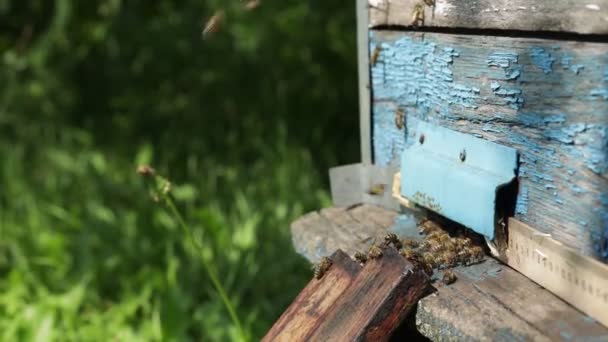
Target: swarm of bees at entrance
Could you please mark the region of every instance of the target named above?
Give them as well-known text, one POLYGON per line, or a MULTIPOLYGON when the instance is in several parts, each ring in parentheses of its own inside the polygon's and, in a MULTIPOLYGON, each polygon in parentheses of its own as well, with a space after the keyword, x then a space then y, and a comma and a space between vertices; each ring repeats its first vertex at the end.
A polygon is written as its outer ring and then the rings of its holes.
POLYGON ((421 267, 429 276, 433 274, 433 270, 446 270, 442 280, 444 284, 452 284, 456 279, 454 273, 449 269, 461 265, 465 266, 483 262, 485 254, 483 248, 474 244, 473 240, 466 236, 459 236, 453 237, 443 230, 439 224, 431 220, 425 219, 419 225, 419 231, 425 238, 421 241, 410 239, 399 239, 396 234, 390 233, 385 236, 383 242, 378 246, 373 244, 366 253, 356 252, 353 258, 361 264, 365 264, 369 260, 382 257, 382 249, 391 246, 399 250, 400 255, 418 267, 421 267))

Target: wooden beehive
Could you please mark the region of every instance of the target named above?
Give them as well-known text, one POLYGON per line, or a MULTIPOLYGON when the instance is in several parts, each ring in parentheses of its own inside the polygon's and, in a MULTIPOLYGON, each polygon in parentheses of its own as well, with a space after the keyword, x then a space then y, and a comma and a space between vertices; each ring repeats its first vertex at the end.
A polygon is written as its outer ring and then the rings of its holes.
MULTIPOLYGON (((393 197, 392 188, 407 201, 455 220, 496 242, 498 248, 508 248, 508 233, 497 232, 509 225, 549 236, 552 244, 573 250, 572 262, 584 256, 595 259, 584 263, 605 272, 608 259, 608 0, 583 2, 572 0, 358 0, 358 27, 360 91, 361 163, 330 170, 332 196, 336 207, 309 214, 291 225, 296 250, 313 262, 339 248, 349 253, 366 246, 365 236, 381 237, 386 231, 398 228, 400 202, 393 197), (489 229, 488 222, 476 219, 481 215, 494 221, 489 229), (393 183, 398 172, 404 185, 393 183), (425 165, 425 152, 433 165, 425 165)), ((430 339, 527 340, 608 339, 608 330, 507 266, 493 260, 458 272, 460 280, 453 286, 439 287, 434 295, 421 300, 416 317, 417 328, 430 339)), ((608 312, 608 290, 601 285, 607 282, 604 272, 595 282, 553 266, 542 252, 533 250, 529 263, 536 262, 555 272, 552 282, 564 282, 557 292, 541 283, 563 298, 561 291, 581 290, 598 307, 593 310, 608 312)), ((512 256, 516 247, 510 246, 512 256)))

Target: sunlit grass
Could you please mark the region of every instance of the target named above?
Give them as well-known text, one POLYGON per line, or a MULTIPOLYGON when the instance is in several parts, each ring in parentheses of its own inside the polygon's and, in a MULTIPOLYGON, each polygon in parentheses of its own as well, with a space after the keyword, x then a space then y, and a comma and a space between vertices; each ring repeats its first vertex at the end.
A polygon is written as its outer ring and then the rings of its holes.
MULTIPOLYGON (((122 156, 107 154, 91 145, 55 145, 30 153, 5 144, 0 146, 4 161, 0 167, 0 182, 3 186, 0 199, 0 272, 0 339, 5 340, 184 340, 238 340, 242 335, 255 339, 261 337, 310 276, 307 264, 292 251, 288 228, 290 221, 308 210, 329 204, 306 151, 286 147, 260 152, 264 162, 251 165, 213 165, 213 161, 198 160, 199 165, 184 173, 190 182, 177 182, 172 187, 174 209, 183 212, 184 223, 191 227, 191 236, 181 229, 180 218, 149 200, 146 186, 132 170, 136 163, 157 161, 163 166, 162 155, 156 154, 150 146, 144 146, 131 162, 122 156), (205 262, 217 270, 218 282, 225 286, 226 298, 222 300, 204 268, 205 262), (242 332, 225 309, 226 299, 234 304, 234 315, 242 319, 242 332), (191 241, 206 241, 199 248, 191 241)), ((164 172, 178 168, 187 169, 182 165, 164 166, 164 172)))

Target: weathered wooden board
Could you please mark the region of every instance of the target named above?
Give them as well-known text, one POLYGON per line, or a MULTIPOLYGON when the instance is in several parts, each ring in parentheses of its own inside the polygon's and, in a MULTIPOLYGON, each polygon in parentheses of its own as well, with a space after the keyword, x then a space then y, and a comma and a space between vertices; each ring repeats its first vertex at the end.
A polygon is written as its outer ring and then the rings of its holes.
POLYGON ((474 266, 456 268, 454 271, 458 278, 456 282, 448 286, 436 285, 437 291, 419 302, 416 320, 416 325, 421 333, 434 341, 448 340, 447 335, 453 340, 501 341, 608 341, 608 329, 573 308, 512 269, 488 258, 485 263, 474 266))
POLYGON ((282 342, 305 341, 324 321, 327 313, 338 299, 349 286, 361 269, 360 265, 339 249, 331 257, 333 264, 320 280, 312 279, 270 329, 262 341, 275 341, 282 342))
POLYGON ((359 163, 347 165, 331 168, 329 172, 333 205, 337 207, 354 205, 360 203, 366 203, 381 206, 389 209, 398 210, 398 203, 392 199, 391 190, 394 175, 398 170, 397 168, 387 167, 380 167, 375 165, 359 163))
POLYGON ((330 310, 325 316, 323 323, 307 340, 314 341, 386 341, 422 296, 427 291, 429 280, 425 273, 420 269, 416 269, 408 262, 398 254, 397 250, 392 247, 383 248, 383 254, 381 258, 368 261, 352 283, 336 301, 330 310))
POLYGON ((519 184, 516 217, 583 253, 604 260, 608 260, 608 44, 535 39, 452 35, 429 33, 371 31, 371 49, 381 48, 377 63, 371 67, 373 97, 373 143, 375 163, 381 166, 396 164, 406 143, 418 143, 419 133, 412 128, 421 120, 516 148, 520 152, 519 184), (406 129, 396 128, 394 115, 399 112, 406 112, 406 129))
POLYGON ((389 25, 412 26, 414 12, 417 5, 423 5, 424 11, 424 22, 422 26, 435 27, 537 31, 545 31, 568 32, 586 34, 608 34, 608 0, 583 1, 573 0, 434 0, 435 6, 426 6, 425 2, 431 3, 434 1, 412 0, 369 0, 370 10, 370 26, 389 25))
POLYGON ((297 252, 313 262, 318 262, 322 257, 327 256, 339 249, 352 256, 357 251, 365 252, 374 241, 381 241, 395 220, 398 213, 367 204, 343 208, 327 208, 320 211, 307 214, 291 224, 292 239, 297 252))
POLYGON ((357 26, 358 79, 359 85, 359 117, 360 131, 361 161, 365 164, 372 164, 371 134, 370 99, 371 99, 370 92, 369 57, 369 46, 368 23, 369 16, 367 0, 356 0, 357 26))
MULTIPOLYGON (((445 286, 435 283, 438 292, 421 300, 416 313, 416 322, 419 330, 425 335, 433 340, 501 340, 505 341, 522 340, 568 340, 599 341, 608 340, 608 329, 573 308, 569 305, 520 274, 492 259, 487 259, 485 263, 455 269, 458 279, 453 285, 445 286)), ((316 260, 314 251, 326 251, 337 245, 352 251, 361 250, 361 237, 370 236, 378 236, 378 225, 353 226, 355 233, 349 237, 341 230, 352 220, 352 215, 347 208, 338 208, 331 211, 332 215, 311 221, 311 217, 322 216, 317 213, 309 214, 292 224, 292 230, 314 229, 314 236, 319 237, 311 248, 309 236, 300 232, 293 237, 295 249, 312 261, 316 260)), ((388 210, 367 205, 363 205, 350 210, 358 209, 355 216, 359 218, 370 217, 379 225, 400 235, 412 237, 412 232, 417 233, 415 223, 412 227, 411 214, 397 214, 388 210)))

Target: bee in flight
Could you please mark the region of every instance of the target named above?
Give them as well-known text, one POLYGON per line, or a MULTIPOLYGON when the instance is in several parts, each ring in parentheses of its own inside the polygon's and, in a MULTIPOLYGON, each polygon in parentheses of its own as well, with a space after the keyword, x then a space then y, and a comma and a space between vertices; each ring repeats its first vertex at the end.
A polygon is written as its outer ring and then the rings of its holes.
POLYGON ((215 33, 218 32, 225 18, 225 12, 222 10, 217 10, 204 24, 202 34, 203 38, 205 38, 210 35, 215 33))

